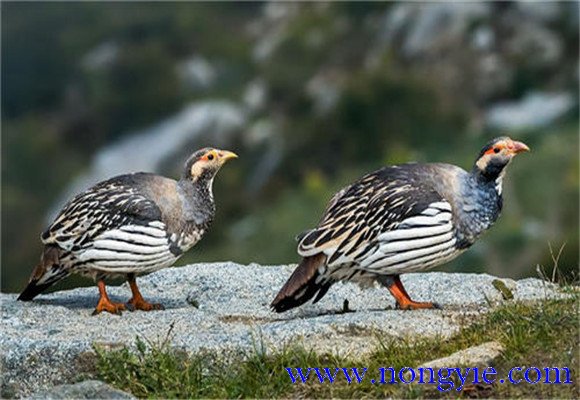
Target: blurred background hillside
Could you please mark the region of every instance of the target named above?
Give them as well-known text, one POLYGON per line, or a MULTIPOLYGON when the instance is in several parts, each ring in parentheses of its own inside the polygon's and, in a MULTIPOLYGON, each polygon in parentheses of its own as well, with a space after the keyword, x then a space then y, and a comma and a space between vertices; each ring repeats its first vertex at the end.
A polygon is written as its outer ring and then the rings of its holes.
POLYGON ((507 134, 527 143, 533 151, 518 158, 510 168, 505 186, 505 213, 490 233, 469 252, 442 269, 450 271, 483 271, 507 277, 535 276, 537 265, 552 268, 551 246, 556 257, 563 244, 558 267, 571 274, 579 265, 579 222, 578 3, 335 3, 296 4, 282 3, 2 3, 2 291, 21 290, 41 251, 39 234, 66 199, 101 179, 131 171, 153 171, 177 178, 184 158, 196 148, 209 145, 235 150, 241 157, 220 172, 215 185, 218 213, 213 229, 180 263, 226 260, 270 264, 298 262, 293 236, 316 223, 332 193, 364 173, 389 163, 439 161, 470 168, 480 147, 492 137, 507 134))

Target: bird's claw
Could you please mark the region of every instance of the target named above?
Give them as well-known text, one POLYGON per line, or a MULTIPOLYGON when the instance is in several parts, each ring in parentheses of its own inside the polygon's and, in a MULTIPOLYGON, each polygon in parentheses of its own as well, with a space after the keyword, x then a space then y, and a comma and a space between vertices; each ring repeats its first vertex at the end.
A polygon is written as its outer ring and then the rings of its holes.
POLYGON ((165 308, 162 304, 156 303, 149 303, 142 299, 136 299, 138 300, 131 299, 128 303, 132 309, 131 311, 139 310, 143 311, 164 310, 165 308))
POLYGON ((407 303, 402 304, 398 302, 396 302, 395 307, 395 309, 400 310, 405 310, 428 309, 442 309, 442 306, 437 303, 433 302, 416 302, 412 301, 407 303))
POLYGON ((111 314, 118 315, 122 315, 122 311, 127 309, 126 305, 122 303, 115 303, 100 301, 97 306, 91 315, 95 316, 103 312, 107 312, 111 314))

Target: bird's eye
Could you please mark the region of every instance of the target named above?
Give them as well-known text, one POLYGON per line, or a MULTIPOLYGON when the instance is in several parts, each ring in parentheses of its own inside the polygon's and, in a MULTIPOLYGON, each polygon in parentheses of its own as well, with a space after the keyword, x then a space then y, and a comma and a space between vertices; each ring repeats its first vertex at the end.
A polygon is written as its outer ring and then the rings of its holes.
POLYGON ((211 161, 211 159, 212 161, 214 157, 213 154, 209 154, 207 157, 207 159, 211 161))
POLYGON ((494 153, 496 153, 496 154, 500 152, 500 148, 498 147, 497 147, 493 149, 494 153))

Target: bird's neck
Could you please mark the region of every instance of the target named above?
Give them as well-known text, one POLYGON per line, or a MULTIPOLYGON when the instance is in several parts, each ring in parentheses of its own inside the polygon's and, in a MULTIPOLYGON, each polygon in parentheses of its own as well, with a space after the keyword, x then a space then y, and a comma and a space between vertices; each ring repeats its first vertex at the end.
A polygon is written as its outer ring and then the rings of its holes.
POLYGON ((483 190, 494 190, 500 198, 502 194, 502 189, 503 179, 505 175, 506 167, 507 165, 500 166, 488 165, 485 169, 481 169, 478 165, 474 165, 470 175, 477 185, 479 187, 483 190))
POLYGON ((195 222, 198 225, 205 225, 211 223, 215 210, 215 205, 213 195, 213 176, 206 179, 199 179, 194 181, 183 179, 179 181, 179 190, 182 198, 184 217, 187 221, 195 222))
POLYGON ((503 173, 493 176, 482 174, 478 171, 474 170, 467 176, 462 185, 461 194, 458 199, 459 206, 458 211, 461 215, 459 222, 461 226, 459 230, 460 239, 464 247, 469 247, 484 232, 492 226, 499 216, 501 211, 503 202, 501 194, 501 181, 503 173))

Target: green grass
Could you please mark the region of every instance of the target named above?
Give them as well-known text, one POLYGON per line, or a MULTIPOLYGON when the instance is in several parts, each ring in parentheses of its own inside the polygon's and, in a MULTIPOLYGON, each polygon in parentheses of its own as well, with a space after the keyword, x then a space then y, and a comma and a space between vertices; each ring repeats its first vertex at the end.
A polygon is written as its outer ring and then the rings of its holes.
POLYGON ((391 396, 401 398, 440 397, 477 397, 578 398, 578 304, 578 294, 571 299, 547 301, 533 304, 510 304, 494 311, 448 340, 409 343, 399 340, 384 341, 370 355, 356 359, 351 357, 345 358, 329 354, 318 354, 300 347, 290 347, 274 355, 265 355, 260 351, 256 351, 240 360, 228 364, 214 355, 190 356, 169 346, 169 339, 159 344, 147 343, 138 338, 135 347, 116 350, 97 349, 97 377, 119 388, 142 398, 170 398, 309 397, 370 398, 391 396), (505 347, 505 352, 494 366, 498 372, 497 378, 506 377, 509 369, 516 366, 567 367, 571 369, 572 384, 551 385, 543 384, 518 384, 468 385, 460 392, 454 390, 444 393, 439 392, 435 385, 373 385, 367 380, 361 384, 347 384, 345 379, 339 379, 333 384, 310 381, 306 384, 292 384, 285 367, 367 367, 370 374, 382 367, 415 367, 429 360, 449 355, 453 352, 491 340, 500 341, 505 347))

